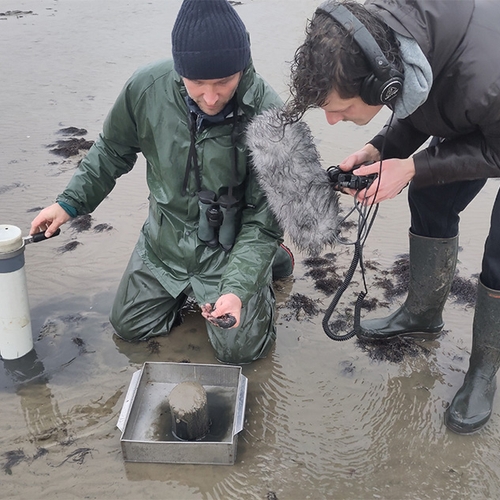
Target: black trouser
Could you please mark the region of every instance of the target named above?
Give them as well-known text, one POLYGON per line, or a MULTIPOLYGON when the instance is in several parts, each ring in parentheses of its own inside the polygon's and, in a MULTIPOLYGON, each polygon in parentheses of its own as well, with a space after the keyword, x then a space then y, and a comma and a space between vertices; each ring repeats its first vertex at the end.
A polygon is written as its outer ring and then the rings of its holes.
MULTIPOLYGON (((460 214, 475 197, 486 183, 486 179, 479 180, 455 182, 438 186, 433 186, 417 189, 410 184, 408 196, 411 215, 411 232, 416 235, 434 238, 451 238, 458 234, 460 214)), ((500 291, 500 191, 498 192, 492 211, 489 235, 486 240, 482 263, 481 276, 481 282, 489 288, 500 291)))

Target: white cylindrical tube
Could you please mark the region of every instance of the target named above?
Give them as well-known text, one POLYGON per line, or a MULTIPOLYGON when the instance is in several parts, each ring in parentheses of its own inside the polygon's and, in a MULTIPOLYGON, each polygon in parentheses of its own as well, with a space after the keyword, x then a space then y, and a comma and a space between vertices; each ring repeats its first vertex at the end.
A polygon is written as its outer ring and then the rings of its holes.
POLYGON ((24 250, 25 248, 20 229, 12 225, 0 225, 0 356, 6 360, 18 359, 33 350, 33 340, 25 268, 24 250))

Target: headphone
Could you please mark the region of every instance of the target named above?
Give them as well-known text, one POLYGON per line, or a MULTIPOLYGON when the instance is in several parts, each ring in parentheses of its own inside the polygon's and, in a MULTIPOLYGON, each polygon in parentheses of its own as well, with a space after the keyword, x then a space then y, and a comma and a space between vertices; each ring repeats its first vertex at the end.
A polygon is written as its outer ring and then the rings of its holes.
POLYGON ((404 76, 396 68, 389 63, 376 41, 364 25, 356 18, 352 12, 342 5, 326 1, 317 8, 316 13, 320 12, 328 15, 344 27, 353 37, 355 41, 367 58, 372 69, 372 73, 363 80, 360 90, 360 97, 366 104, 373 105, 386 105, 402 94, 404 76))

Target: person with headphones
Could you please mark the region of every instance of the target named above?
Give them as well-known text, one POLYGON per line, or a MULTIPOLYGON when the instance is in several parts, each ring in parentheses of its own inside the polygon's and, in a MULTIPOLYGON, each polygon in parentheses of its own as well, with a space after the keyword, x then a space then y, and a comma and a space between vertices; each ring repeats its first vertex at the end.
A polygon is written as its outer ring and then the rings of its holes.
MULTIPOLYGON (((457 259, 459 215, 481 190, 488 178, 500 177, 500 52, 500 3, 486 0, 463 0, 457 3, 422 0, 368 0, 364 3, 327 1, 318 8, 307 27, 305 42, 296 50, 291 70, 291 96, 285 112, 289 121, 298 121, 309 108, 318 107, 324 110, 328 123, 333 125, 342 120, 362 125, 368 123, 385 105, 393 112, 385 127, 365 146, 345 159, 339 166, 345 172, 365 163, 354 171, 358 175, 379 174, 379 180, 355 195, 366 207, 397 196, 407 185, 411 220, 409 235, 410 277, 408 296, 402 306, 387 317, 362 321, 357 333, 360 338, 375 342, 399 337, 438 338, 444 325, 442 314, 454 276, 457 259)), ((460 434, 469 434, 481 429, 490 418, 496 386, 496 374, 500 364, 500 192, 493 206, 490 231, 485 244, 474 315, 472 347, 468 370, 463 384, 446 410, 444 420, 449 429, 460 434)))

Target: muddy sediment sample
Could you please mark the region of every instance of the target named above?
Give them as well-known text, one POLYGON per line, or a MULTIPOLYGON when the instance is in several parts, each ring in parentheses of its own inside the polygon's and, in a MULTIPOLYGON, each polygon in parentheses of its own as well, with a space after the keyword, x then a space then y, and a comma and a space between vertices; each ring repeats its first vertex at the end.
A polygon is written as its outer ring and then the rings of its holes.
POLYGON ((172 418, 172 432, 178 439, 192 441, 201 439, 209 432, 210 422, 208 411, 207 394, 202 385, 196 382, 181 382, 170 392, 169 401, 172 418))
POLYGON ((235 325, 236 323, 236 319, 233 315, 229 314, 224 314, 224 315, 217 317, 211 318, 210 322, 214 324, 214 325, 224 329, 228 329, 235 325))

